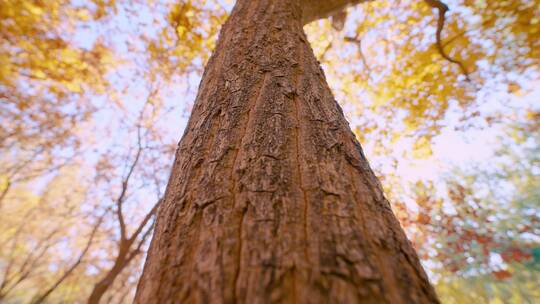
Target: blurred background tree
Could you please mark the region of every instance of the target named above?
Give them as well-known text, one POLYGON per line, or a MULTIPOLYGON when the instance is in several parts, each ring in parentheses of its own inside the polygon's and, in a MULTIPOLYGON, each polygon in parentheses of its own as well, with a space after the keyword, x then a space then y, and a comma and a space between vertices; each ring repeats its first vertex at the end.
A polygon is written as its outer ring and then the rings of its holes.
MULTIPOLYGON (((8 303, 83 303, 100 288, 101 303, 130 303, 153 224, 153 213, 162 195, 176 145, 184 127, 203 68, 215 43, 217 33, 234 2, 226 0, 103 0, 81 1, 0 0, 0 243, 0 301, 8 303)), ((359 4, 333 17, 308 24, 305 29, 332 87, 380 179, 397 214, 419 252, 444 303, 534 303, 539 301, 540 241, 539 132, 540 2, 536 0, 485 1, 453 0, 444 1, 378 0, 359 4)))

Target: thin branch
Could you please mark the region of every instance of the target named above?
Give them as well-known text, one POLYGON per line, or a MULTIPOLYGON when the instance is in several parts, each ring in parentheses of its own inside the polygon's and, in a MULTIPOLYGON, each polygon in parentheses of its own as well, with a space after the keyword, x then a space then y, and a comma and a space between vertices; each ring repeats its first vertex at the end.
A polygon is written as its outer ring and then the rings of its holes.
POLYGON ((113 283, 116 278, 131 261, 135 257, 141 252, 141 249, 145 241, 153 229, 153 224, 145 231, 136 247, 131 249, 134 242, 145 226, 155 213, 161 201, 160 199, 149 213, 145 217, 137 229, 130 238, 125 241, 118 242, 118 253, 115 258, 113 267, 107 271, 106 275, 99 281, 95 284, 88 299, 88 303, 98 303, 107 290, 113 283))
POLYGON ((47 243, 61 230, 59 226, 58 228, 49 233, 44 240, 45 245, 42 247, 36 255, 32 254, 35 252, 28 254, 21 265, 19 267, 16 274, 12 277, 5 277, 0 288, 0 299, 6 296, 22 282, 28 278, 29 278, 35 268, 35 264, 46 254, 50 247, 54 246, 54 243, 47 243), (16 280, 17 275, 19 276, 16 280))
POLYGON ((439 13, 437 25, 436 38, 436 46, 438 51, 443 58, 450 62, 455 64, 459 66, 465 76, 467 81, 471 82, 468 71, 462 62, 456 59, 450 57, 445 51, 443 46, 441 37, 444 27, 446 19, 445 14, 449 9, 447 5, 439 0, 424 0, 427 4, 433 8, 437 9, 439 13))
POLYGON ((458 34, 457 34, 443 43, 442 46, 443 48, 449 45, 459 38, 462 37, 469 32, 473 30, 474 29, 467 29, 469 30, 464 30, 464 31, 458 34))
POLYGON ((5 186, 5 187, 0 194, 0 210, 2 207, 2 203, 7 194, 10 189, 12 184, 11 185, 11 180, 8 178, 7 182, 5 186))
POLYGON ((162 199, 160 199, 154 206, 146 215, 135 231, 129 239, 129 242, 132 243, 137 237, 141 232, 148 222, 156 212, 158 208, 162 201, 162 199))
POLYGON ((128 254, 127 261, 126 265, 127 264, 136 256, 142 252, 141 249, 144 244, 146 240, 150 235, 154 228, 155 224, 155 222, 152 223, 152 224, 145 232, 142 236, 141 239, 134 250, 133 250, 128 254))
POLYGON ((348 42, 354 43, 357 45, 359 56, 363 64, 367 71, 368 78, 371 78, 371 70, 364 55, 362 51, 362 47, 361 40, 358 36, 352 37, 344 37, 345 41, 348 42))
POLYGON ((40 296, 36 299, 31 302, 34 304, 42 303, 64 280, 72 274, 74 270, 78 267, 89 250, 92 244, 97 231, 103 220, 107 212, 105 212, 98 220, 98 222, 94 225, 87 243, 83 250, 81 252, 78 258, 72 266, 67 270, 64 273, 55 283, 40 296))
POLYGON ((151 102, 152 98, 158 93, 158 89, 150 88, 150 92, 142 109, 139 115, 137 125, 137 151, 134 159, 130 166, 127 174, 122 181, 122 189, 120 194, 116 200, 116 214, 119 222, 120 230, 121 242, 124 242, 128 240, 127 234, 127 230, 123 213, 122 209, 127 193, 129 185, 130 180, 138 164, 142 154, 144 147, 142 146, 141 125, 143 118, 144 113, 147 107, 151 102))
POLYGON ((127 238, 126 226, 123 214, 122 208, 127 192, 129 184, 130 179, 140 159, 143 148, 142 148, 140 132, 140 124, 137 131, 137 143, 138 145, 137 152, 125 178, 123 179, 122 184, 122 189, 120 194, 116 200, 116 212, 120 227, 121 239, 124 242, 127 238))
MULTIPOLYGON (((8 294, 10 290, 14 289, 14 286, 8 286, 14 278, 11 275, 12 268, 15 267, 16 260, 14 259, 18 256, 15 255, 20 236, 26 226, 25 223, 27 223, 32 215, 38 209, 32 208, 27 211, 22 217, 19 225, 11 238, 0 244, 0 248, 6 248, 11 241, 10 251, 7 255, 7 259, 4 264, 2 279, 0 286, 0 300, 8 294)), ((25 261, 23 263, 23 267, 33 255, 33 252, 28 254, 25 261)), ((18 273, 23 273, 21 272, 26 270, 23 268, 19 268, 18 273)), ((47 237, 47 238, 40 242, 46 242, 51 238, 47 237)), ((23 280, 29 275, 27 274, 23 280)), ((15 286, 16 286, 20 283, 16 283, 15 286)))
POLYGON ((325 57, 327 53, 331 48, 332 46, 332 42, 330 42, 325 48, 320 57, 319 61, 322 62, 325 60, 325 57))

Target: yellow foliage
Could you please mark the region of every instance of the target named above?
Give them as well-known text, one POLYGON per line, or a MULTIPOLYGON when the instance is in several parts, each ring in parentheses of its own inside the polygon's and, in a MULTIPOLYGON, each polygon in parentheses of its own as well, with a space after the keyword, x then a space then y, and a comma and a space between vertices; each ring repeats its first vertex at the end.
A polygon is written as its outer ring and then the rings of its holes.
MULTIPOLYGON (((175 104, 178 84, 174 79, 185 77, 187 86, 191 85, 190 77, 199 76, 214 47, 218 30, 228 15, 223 3, 230 5, 233 0, 164 0, 120 1, 111 0, 69 1, 0 0, 0 194, 7 193, 0 205, 0 241, 14 241, 17 227, 24 226, 24 236, 41 243, 52 223, 76 227, 69 218, 64 221, 59 214, 63 212, 80 211, 85 191, 78 183, 80 177, 74 168, 61 171, 62 177, 50 173, 57 172, 64 148, 78 151, 80 141, 90 141, 79 132, 103 104, 108 105, 125 96, 126 103, 116 107, 126 116, 126 126, 133 121, 133 106, 146 92, 145 84, 153 91, 159 86, 172 88, 175 104), (114 87, 114 79, 128 74, 127 88, 114 87), (40 177, 47 191, 36 191, 36 185, 29 181, 40 177), (129 27, 129 37, 115 40, 115 35, 122 36, 124 27, 129 27), (25 213, 31 213, 32 223, 26 225, 25 213), (147 9, 141 13, 131 6, 147 9)), ((523 78, 536 77, 540 63, 540 0, 493 1, 463 0, 450 1, 441 41, 443 50, 466 67, 470 77, 469 83, 458 65, 444 58, 434 43, 438 14, 423 1, 409 0, 396 1, 378 0, 365 2, 349 10, 348 24, 342 32, 333 29, 329 20, 320 20, 304 27, 314 52, 322 63, 328 81, 363 144, 368 144, 376 157, 389 155, 394 147, 406 142, 403 154, 415 158, 428 158, 432 155, 431 141, 441 131, 451 110, 460 111, 460 119, 468 120, 479 106, 478 94, 488 83, 516 95, 528 94, 523 78)), ((118 160, 119 151, 112 149, 95 163, 95 184, 113 180, 111 175, 125 164, 118 160)), ((136 121, 142 132, 155 132, 151 125, 169 105, 151 95, 146 102, 154 111, 136 121)), ((169 147, 160 138, 144 146, 157 146, 160 150, 146 160, 145 169, 151 170, 169 147)), ((17 243, 13 252, 18 256, 25 256, 34 249, 30 241, 17 243)), ((46 267, 53 264, 54 254, 47 254, 37 268, 48 274, 38 279, 53 277, 46 267)), ((93 258, 114 254, 114 249, 100 243, 93 258)), ((96 195, 96 201, 107 200, 117 185, 112 185, 96 195)), ((84 134, 90 134, 99 144, 104 136, 87 127, 84 134)), ((531 121, 538 121, 538 111, 531 110, 524 117, 531 121)), ((516 130, 510 136, 525 143, 524 135, 516 130)), ((417 202, 424 207, 434 202, 426 198, 417 202)), ((85 289, 77 281, 64 286, 85 289)), ((1 250, 0 264, 9 259, 1 250)), ((397 188, 389 182, 385 184, 387 191, 397 188)), ((69 247, 80 248, 81 238, 69 247)), ((104 118, 100 117, 93 122, 99 126, 104 118)), ((395 169, 397 160, 388 160, 395 169)), ((529 128, 539 130, 537 122, 529 128)), ((73 233, 63 226, 61 232, 73 233)))
POLYGON ((104 76, 112 64, 110 51, 98 41, 89 50, 72 44, 67 34, 72 32, 74 27, 90 20, 89 9, 74 6, 63 0, 48 1, 16 0, 5 0, 0 2, 0 78, 0 118, 1 122, 0 137, 0 149, 15 142, 21 145, 40 142, 44 148, 61 145, 74 136, 70 132, 78 120, 66 119, 66 117, 88 117, 88 113, 94 110, 90 104, 83 101, 82 94, 86 90, 98 93, 103 92, 107 83, 104 76), (68 113, 69 109, 77 109, 80 113, 68 113))

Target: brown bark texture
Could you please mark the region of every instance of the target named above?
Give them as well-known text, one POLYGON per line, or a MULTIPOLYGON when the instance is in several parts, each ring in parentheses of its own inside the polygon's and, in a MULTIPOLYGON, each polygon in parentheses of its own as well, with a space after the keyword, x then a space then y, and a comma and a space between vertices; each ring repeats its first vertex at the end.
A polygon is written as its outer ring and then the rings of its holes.
POLYGON ((238 0, 228 21, 224 24, 214 53, 206 67, 189 123, 180 142, 164 201, 158 213, 157 225, 134 303, 439 303, 413 249, 403 232, 338 104, 334 99, 302 28, 302 3, 298 0, 238 0))

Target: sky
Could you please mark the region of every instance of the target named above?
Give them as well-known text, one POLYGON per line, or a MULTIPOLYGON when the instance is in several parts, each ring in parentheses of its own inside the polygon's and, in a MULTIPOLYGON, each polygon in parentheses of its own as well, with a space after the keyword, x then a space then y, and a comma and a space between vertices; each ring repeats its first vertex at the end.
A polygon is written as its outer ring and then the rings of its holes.
MULTIPOLYGON (((109 77, 123 94, 119 98, 118 106, 131 112, 132 120, 136 118, 148 92, 144 78, 139 74, 145 63, 139 61, 137 52, 141 52, 144 46, 131 39, 133 35, 143 33, 149 36, 157 35, 157 27, 153 25, 153 15, 164 15, 165 7, 156 4, 155 11, 148 11, 148 6, 134 4, 134 7, 120 9, 109 27, 88 26, 77 30, 75 40, 80 46, 91 47, 98 37, 104 34, 109 37, 114 37, 111 41, 115 50, 124 57, 125 61, 109 77), (137 11, 137 20, 133 20, 133 15, 125 13, 130 9, 137 11)), ((468 130, 466 132, 452 129, 456 118, 448 115, 446 125, 449 125, 433 141, 433 156, 425 159, 401 159, 395 173, 410 183, 420 179, 434 179, 455 167, 474 165, 488 166, 496 147, 497 137, 502 135, 502 131, 496 127, 468 130)), ((188 78, 177 79, 162 89, 163 103, 174 109, 164 116, 160 124, 165 131, 164 135, 172 142, 178 142, 187 123, 190 108, 194 101, 200 77, 197 73, 191 73, 188 78)), ((124 149, 133 139, 133 134, 127 134, 118 124, 130 122, 118 120, 118 107, 106 106, 110 96, 95 97, 94 102, 102 107, 95 115, 93 134, 110 134, 104 138, 99 138, 102 147, 118 146, 118 149, 124 149)), ((517 96, 505 93, 504 87, 497 94, 489 96, 492 100, 485 103, 488 107, 496 108, 500 101, 510 98, 512 103, 526 105, 540 99, 540 90, 538 86, 533 92, 525 96, 517 96)), ((385 167, 385 158, 379 158, 369 145, 363 144, 367 158, 376 167, 385 167)), ((396 155, 405 151, 398 151, 410 147, 410 142, 399 142, 395 144, 396 155)), ((220 0, 220 4, 230 11, 234 1, 228 0, 220 0)), ((88 153, 87 159, 93 159, 95 151, 88 153)), ((348 22, 345 31, 351 31, 352 23, 348 22)), ((354 127, 356 117, 348 114, 354 127)), ((347 104, 342 104, 347 113, 347 104)), ((356 17, 352 14, 349 18, 356 17)))
MULTIPOLYGON (((130 7, 120 6, 118 12, 110 21, 102 23, 89 23, 76 29, 74 40, 76 44, 89 49, 103 36, 120 57, 119 63, 112 67, 108 77, 116 91, 116 95, 92 95, 92 103, 99 109, 88 124, 80 127, 81 136, 85 141, 80 158, 85 160, 80 173, 81 178, 92 179, 96 164, 105 159, 117 164, 122 162, 117 158, 134 159, 137 134, 132 130, 147 99, 150 91, 147 71, 149 63, 144 60, 145 47, 141 40, 132 39, 142 33, 150 37, 157 35, 160 27, 166 23, 164 16, 168 8, 156 0, 156 6, 139 5, 135 1, 130 7), (136 14, 128 13, 136 10, 136 14)), ((381 170, 382 174, 391 173, 399 177, 402 184, 412 184, 419 180, 440 180, 457 168, 491 169, 494 165, 495 152, 500 148, 500 137, 505 135, 505 130, 499 125, 461 130, 453 128, 459 124, 460 110, 456 105, 445 118, 444 127, 439 135, 434 138, 431 156, 420 158, 402 157, 412 145, 413 139, 405 137, 393 144, 393 155, 398 156, 398 164, 395 168, 389 163, 387 155, 379 155, 369 142, 361 142, 370 165, 381 170)), ((159 91, 159 102, 164 105, 163 110, 159 112, 156 127, 164 145, 169 145, 174 149, 184 132, 200 81, 199 73, 188 73, 186 77, 174 77, 169 81, 156 81, 159 91)), ((525 83, 521 81, 528 94, 508 92, 506 87, 496 87, 493 94, 485 95, 479 94, 478 103, 483 105, 485 112, 500 111, 503 104, 507 103, 518 112, 532 105, 540 109, 540 86, 538 82, 525 83)), ((137 223, 136 216, 141 217, 156 203, 159 196, 152 185, 145 184, 140 177, 130 194, 137 203, 125 205, 125 213, 135 216, 129 222, 137 223)), ((118 189, 118 179, 110 184, 103 184, 95 191, 100 194, 91 198, 97 201, 83 207, 88 211, 103 212, 95 206, 111 206, 111 193, 118 189)), ((173 159, 172 153, 157 155, 150 163, 165 168, 158 173, 164 181, 157 190, 163 193, 173 159)), ((353 106, 340 97, 338 92, 336 96, 353 128, 360 123, 353 106)), ((412 199, 411 191, 406 186, 404 190, 410 197, 404 201, 411 212, 418 212, 418 207, 412 199)), ((339 91, 339 79, 328 79, 332 90, 339 91)), ((233 0, 220 0, 220 4, 228 10, 232 8, 233 0)), ((361 95, 351 103, 370 102, 367 95, 361 95)), ((501 264, 501 255, 491 254, 492 264, 501 264)), ((116 169, 119 177, 126 174, 126 165, 116 169)), ((46 182, 34 183, 34 187, 42 190, 46 182)), ((522 75, 508 75, 519 81, 522 75)), ((115 226, 113 218, 107 225, 115 226)), ((353 26, 348 23, 348 31, 353 26)), ((451 206, 446 210, 451 213, 451 206)))

